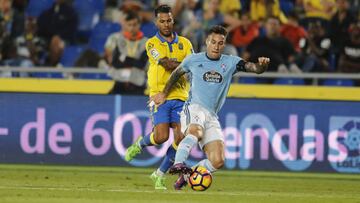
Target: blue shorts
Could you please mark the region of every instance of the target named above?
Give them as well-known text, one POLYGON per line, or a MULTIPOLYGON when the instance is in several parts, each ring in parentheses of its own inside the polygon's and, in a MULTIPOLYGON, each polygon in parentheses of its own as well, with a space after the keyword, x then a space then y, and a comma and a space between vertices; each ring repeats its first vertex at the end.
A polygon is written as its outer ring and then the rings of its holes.
POLYGON ((167 100, 166 102, 157 107, 150 108, 150 109, 153 125, 154 126, 161 123, 180 123, 180 114, 182 110, 184 103, 184 101, 178 100, 167 100))

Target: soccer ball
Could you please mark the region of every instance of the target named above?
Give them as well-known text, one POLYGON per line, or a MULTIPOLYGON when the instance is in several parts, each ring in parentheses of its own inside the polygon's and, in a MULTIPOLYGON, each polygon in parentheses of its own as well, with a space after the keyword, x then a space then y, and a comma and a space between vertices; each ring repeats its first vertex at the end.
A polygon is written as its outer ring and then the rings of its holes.
POLYGON ((191 175, 189 176, 188 181, 188 185, 195 191, 204 191, 209 188, 212 182, 212 176, 211 174, 205 167, 201 166, 197 166, 193 171, 191 175))

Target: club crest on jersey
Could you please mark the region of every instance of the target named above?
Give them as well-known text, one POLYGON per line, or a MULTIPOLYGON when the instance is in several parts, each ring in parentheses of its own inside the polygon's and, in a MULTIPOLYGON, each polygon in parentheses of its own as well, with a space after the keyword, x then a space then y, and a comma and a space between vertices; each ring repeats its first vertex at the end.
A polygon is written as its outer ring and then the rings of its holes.
POLYGON ((207 71, 209 72, 205 72, 203 76, 203 80, 207 82, 217 83, 221 83, 223 79, 222 75, 219 73, 215 71, 207 71))
POLYGON ((221 68, 224 74, 226 71, 226 65, 225 64, 221 64, 221 68))
POLYGON ((150 43, 148 43, 147 49, 149 50, 154 47, 154 44, 150 43))

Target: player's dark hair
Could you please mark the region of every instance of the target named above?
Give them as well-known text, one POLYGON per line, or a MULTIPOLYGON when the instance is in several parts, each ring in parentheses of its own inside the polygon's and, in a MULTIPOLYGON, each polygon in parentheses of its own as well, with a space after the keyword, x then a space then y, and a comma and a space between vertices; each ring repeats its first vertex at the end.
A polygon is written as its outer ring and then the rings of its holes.
POLYGON ((137 15, 139 14, 133 11, 127 11, 125 14, 125 21, 129 21, 135 19, 137 19, 140 23, 141 21, 141 19, 139 15, 137 15))
POLYGON ((171 7, 167 5, 163 4, 165 5, 161 5, 156 8, 154 12, 155 16, 156 17, 157 17, 159 13, 171 13, 171 7))
POLYGON ((208 31, 208 35, 213 34, 211 33, 223 35, 226 37, 228 33, 225 28, 226 27, 224 27, 220 25, 216 25, 214 26, 208 31))

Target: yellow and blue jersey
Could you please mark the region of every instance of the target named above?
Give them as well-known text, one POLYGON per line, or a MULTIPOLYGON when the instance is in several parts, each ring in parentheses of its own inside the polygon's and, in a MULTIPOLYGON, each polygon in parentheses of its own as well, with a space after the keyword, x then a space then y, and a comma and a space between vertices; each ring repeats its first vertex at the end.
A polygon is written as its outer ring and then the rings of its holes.
MULTIPOLYGON (((146 50, 149 60, 148 80, 148 85, 150 93, 150 97, 162 91, 171 74, 171 71, 167 71, 164 67, 158 64, 158 61, 162 58, 167 57, 172 60, 179 62, 182 62, 185 57, 193 52, 192 43, 187 39, 185 37, 179 36, 175 33, 175 37, 172 42, 168 42, 158 33, 146 42, 146 50)), ((188 86, 185 77, 182 77, 178 82, 171 91, 167 97, 167 100, 172 100, 176 99, 184 101, 188 98, 188 86)))

